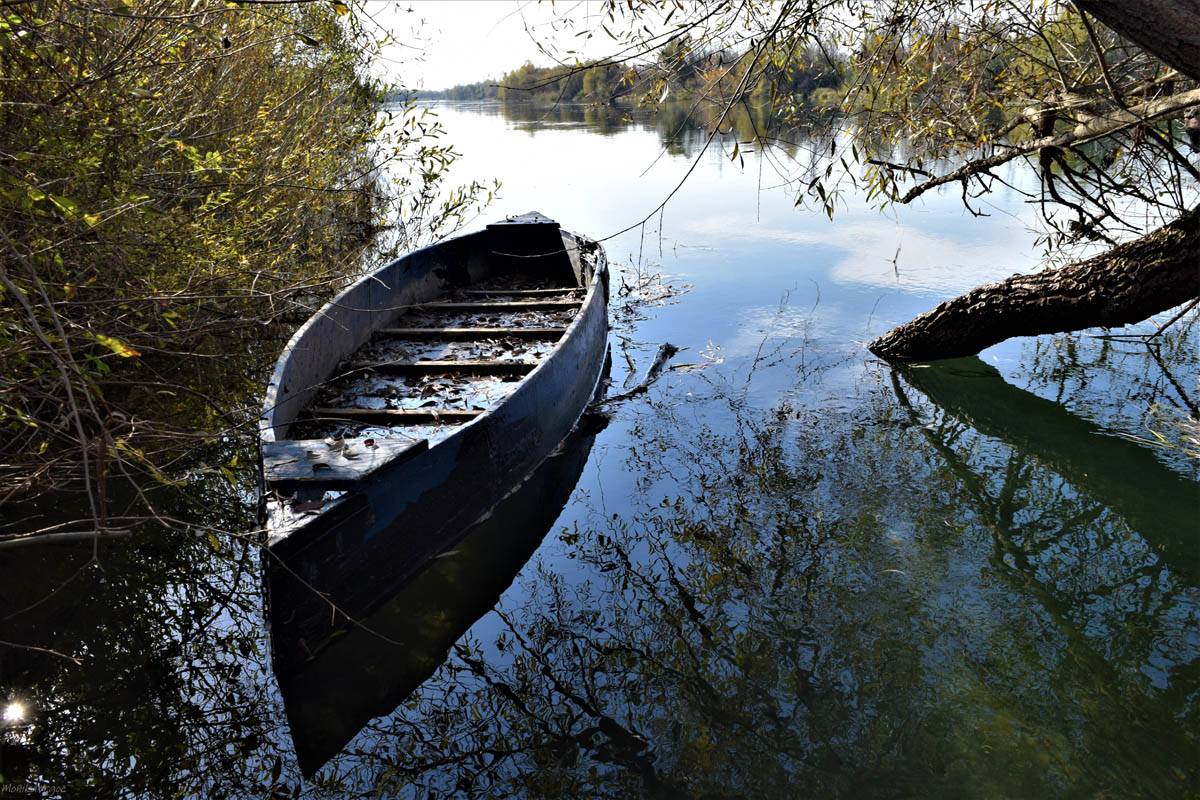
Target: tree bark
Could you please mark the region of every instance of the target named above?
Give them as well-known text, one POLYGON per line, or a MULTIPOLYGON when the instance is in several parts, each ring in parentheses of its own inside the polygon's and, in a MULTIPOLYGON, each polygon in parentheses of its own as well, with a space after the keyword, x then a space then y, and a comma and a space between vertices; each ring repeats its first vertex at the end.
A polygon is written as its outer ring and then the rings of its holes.
POLYGON ((890 361, 921 361, 973 355, 1008 338, 1131 324, 1200 296, 1200 206, 1179 219, 1136 240, 1118 246, 1105 253, 1055 270, 1013 276, 1001 282, 983 285, 942 304, 868 343, 872 353, 890 361))
POLYGON ((1190 78, 1200 81, 1200 0, 1076 0, 1077 6, 1115 31, 1190 78))

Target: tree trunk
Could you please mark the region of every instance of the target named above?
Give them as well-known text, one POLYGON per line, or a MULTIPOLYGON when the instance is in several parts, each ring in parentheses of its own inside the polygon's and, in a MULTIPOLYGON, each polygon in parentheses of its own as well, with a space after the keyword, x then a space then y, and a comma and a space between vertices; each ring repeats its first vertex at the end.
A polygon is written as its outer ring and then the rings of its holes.
POLYGON ((1078 7, 1102 22, 1111 29, 1133 42, 1190 78, 1200 81, 1200 2, 1196 0, 1076 0, 1078 7))
POLYGON ((1000 282, 981 286, 944 303, 868 343, 870 351, 889 361, 921 361, 972 355, 1009 338, 1078 330, 1093 327, 1114 327, 1134 323, 1200 296, 1200 208, 1196 208, 1172 223, 1100 255, 1057 269, 1026 275, 1016 275, 1000 282))

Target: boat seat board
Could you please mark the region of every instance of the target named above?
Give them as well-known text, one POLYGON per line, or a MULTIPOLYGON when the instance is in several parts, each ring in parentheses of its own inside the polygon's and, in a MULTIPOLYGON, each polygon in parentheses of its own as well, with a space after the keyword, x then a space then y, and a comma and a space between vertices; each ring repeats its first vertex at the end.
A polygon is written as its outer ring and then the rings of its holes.
POLYGON ((405 461, 428 449, 428 440, 336 440, 306 439, 262 442, 262 457, 264 476, 267 482, 273 484, 293 484, 334 487, 352 485, 384 465, 405 461))
POLYGON ((568 299, 566 300, 530 300, 508 301, 452 302, 440 302, 424 304, 416 307, 422 311, 459 311, 494 312, 517 311, 552 310, 578 308, 582 305, 584 299, 568 299))
POLYGON ((474 297, 496 297, 500 296, 535 297, 552 296, 584 291, 584 287, 562 287, 560 288, 518 289, 504 289, 500 288, 484 289, 471 289, 461 290, 459 294, 474 297))
POLYGON ((377 334, 411 339, 454 340, 472 340, 498 338, 543 339, 557 339, 566 332, 566 327, 539 327, 517 328, 483 327, 413 327, 409 328, 394 327, 380 329, 377 334))
POLYGON ((326 408, 314 408, 309 412, 315 418, 339 419, 367 423, 379 423, 387 425, 410 425, 426 423, 444 423, 457 424, 470 421, 485 412, 474 409, 434 408, 403 409, 326 408))
POLYGON ((425 360, 427 361, 403 362, 396 361, 376 363, 362 366, 361 370, 373 370, 378 372, 403 375, 408 374, 467 373, 478 374, 519 374, 531 371, 536 367, 536 363, 511 360, 425 360))

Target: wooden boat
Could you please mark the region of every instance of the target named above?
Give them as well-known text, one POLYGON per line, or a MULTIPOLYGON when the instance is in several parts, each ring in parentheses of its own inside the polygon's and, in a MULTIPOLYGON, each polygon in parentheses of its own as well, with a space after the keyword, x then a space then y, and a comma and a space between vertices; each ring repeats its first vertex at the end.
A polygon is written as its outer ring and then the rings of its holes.
POLYGON ((348 745, 372 719, 391 713, 445 661, 450 649, 474 623, 493 608, 558 519, 585 466, 597 430, 583 423, 529 476, 454 544, 423 560, 419 568, 396 582, 385 566, 407 559, 402 537, 381 537, 389 542, 381 548, 347 554, 340 571, 356 580, 320 581, 329 593, 327 605, 309 592, 277 594, 268 619, 273 643, 274 666, 301 772, 308 778, 348 745), (299 630, 293 620, 310 616, 313 606, 328 620, 330 604, 344 610, 353 607, 354 621, 342 617, 322 638, 299 643, 294 636, 313 632, 299 630), (365 599, 369 608, 355 607, 365 599))
POLYGON ((607 351, 608 268, 602 247, 533 212, 414 252, 360 279, 332 300, 298 330, 279 359, 271 379, 260 424, 267 606, 293 609, 286 620, 272 620, 277 640, 310 653, 329 636, 335 617, 360 614, 391 586, 399 586, 430 555, 451 543, 530 474, 567 436, 598 389, 607 351), (337 609, 321 598, 328 594, 341 598, 337 609))

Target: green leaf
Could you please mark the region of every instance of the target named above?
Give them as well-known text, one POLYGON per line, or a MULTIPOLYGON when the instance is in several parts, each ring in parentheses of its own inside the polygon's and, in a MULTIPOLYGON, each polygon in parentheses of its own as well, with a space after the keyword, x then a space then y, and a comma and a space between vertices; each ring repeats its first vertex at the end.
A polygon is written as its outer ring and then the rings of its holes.
POLYGON ((101 334, 91 334, 91 338, 98 343, 106 347, 119 356, 127 358, 141 356, 140 352, 131 347, 117 338, 101 334))
POLYGON ((52 204, 56 206, 66 217, 70 218, 77 217, 79 210, 77 204, 69 199, 61 196, 52 195, 48 196, 52 204))

